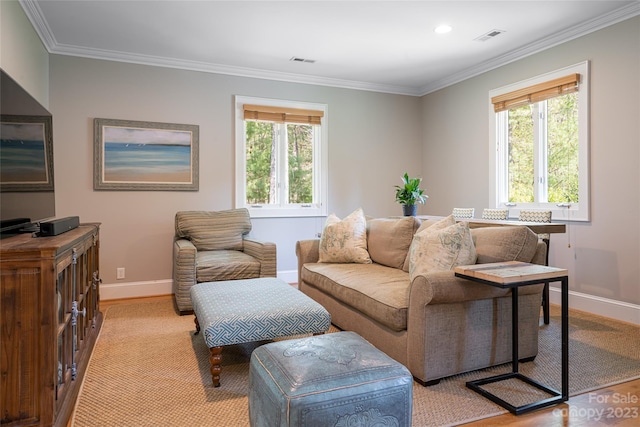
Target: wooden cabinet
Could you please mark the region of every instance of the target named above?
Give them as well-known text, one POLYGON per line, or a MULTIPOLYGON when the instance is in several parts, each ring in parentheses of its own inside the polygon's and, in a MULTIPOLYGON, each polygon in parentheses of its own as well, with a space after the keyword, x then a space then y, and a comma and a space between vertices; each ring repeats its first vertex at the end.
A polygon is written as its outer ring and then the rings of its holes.
POLYGON ((77 228, 57 236, 36 238, 26 234, 0 240, 0 363, 0 425, 5 426, 66 426, 73 409, 86 368, 102 322, 102 315, 99 309, 99 224, 83 224, 77 228))

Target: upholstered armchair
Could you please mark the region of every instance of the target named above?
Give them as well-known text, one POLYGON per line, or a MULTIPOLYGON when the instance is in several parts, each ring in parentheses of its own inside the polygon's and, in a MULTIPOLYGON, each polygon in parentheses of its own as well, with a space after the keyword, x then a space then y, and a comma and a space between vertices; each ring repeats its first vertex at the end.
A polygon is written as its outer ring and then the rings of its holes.
POLYGON ((202 282, 213 282, 276 276, 276 247, 274 243, 258 241, 247 236, 252 227, 248 210, 243 208, 221 211, 181 211, 175 215, 175 236, 173 248, 173 288, 176 307, 181 315, 193 313, 189 290, 194 284, 202 282))

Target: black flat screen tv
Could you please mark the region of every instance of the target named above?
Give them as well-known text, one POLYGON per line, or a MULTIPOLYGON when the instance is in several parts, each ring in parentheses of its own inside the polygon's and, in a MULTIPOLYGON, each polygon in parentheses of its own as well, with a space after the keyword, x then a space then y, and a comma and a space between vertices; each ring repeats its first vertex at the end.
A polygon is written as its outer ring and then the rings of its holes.
POLYGON ((24 232, 38 231, 39 223, 55 217, 55 201, 53 163, 52 114, 45 108, 4 71, 0 68, 0 237, 5 237, 24 232))

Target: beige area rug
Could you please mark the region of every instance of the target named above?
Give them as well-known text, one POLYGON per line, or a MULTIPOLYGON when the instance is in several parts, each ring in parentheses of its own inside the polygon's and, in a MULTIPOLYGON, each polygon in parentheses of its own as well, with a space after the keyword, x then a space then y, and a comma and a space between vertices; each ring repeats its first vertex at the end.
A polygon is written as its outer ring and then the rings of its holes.
MULTIPOLYGON (((220 388, 212 388, 207 351, 202 335, 194 336, 193 316, 178 316, 174 311, 171 300, 156 300, 109 307, 78 399, 72 425, 76 427, 129 426, 196 426, 235 427, 248 426, 248 370, 250 354, 258 343, 224 348, 220 388)), ((604 318, 570 311, 570 393, 574 395, 640 377, 640 328, 604 318)), ((510 364, 451 377, 432 387, 424 387, 414 382, 413 423, 414 427, 455 425, 505 413, 505 410, 465 387, 465 381, 510 371, 510 364)), ((520 372, 560 390, 560 321, 558 308, 552 306, 551 325, 541 325, 539 354, 535 361, 520 365, 520 372)), ((508 396, 507 400, 518 405, 537 400, 541 397, 537 391, 524 390, 520 383, 513 385, 508 383, 491 391, 508 396)))

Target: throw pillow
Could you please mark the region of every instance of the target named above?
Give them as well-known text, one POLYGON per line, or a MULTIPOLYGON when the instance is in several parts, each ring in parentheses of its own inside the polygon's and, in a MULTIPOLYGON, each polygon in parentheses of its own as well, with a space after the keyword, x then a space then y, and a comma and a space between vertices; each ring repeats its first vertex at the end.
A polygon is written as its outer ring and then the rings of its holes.
POLYGON ((366 227, 366 221, 362 208, 356 210, 342 220, 332 213, 327 219, 321 236, 319 248, 319 262, 324 263, 371 263, 371 259, 367 250, 366 227))
POLYGON ((367 248, 372 261, 379 264, 398 269, 402 269, 414 234, 420 224, 420 220, 415 217, 409 216, 401 218, 378 218, 367 220, 367 248))
POLYGON ((422 221, 422 223, 416 232, 416 234, 420 233, 428 228, 432 230, 442 229, 455 224, 456 221, 452 214, 448 216, 438 220, 430 219, 422 221))
MULTIPOLYGON (((446 217, 439 220, 429 219, 423 220, 419 228, 415 232, 414 234, 418 234, 428 228, 434 230, 441 229, 447 227, 456 223, 456 221, 452 214, 446 217)), ((410 272, 410 250, 405 259, 403 266, 403 271, 410 272)))
POLYGON ((470 231, 468 222, 460 222, 443 228, 433 230, 433 226, 415 235, 410 250, 410 264, 409 271, 411 281, 418 275, 433 271, 450 270, 459 265, 475 264, 477 256, 472 236, 470 231))

